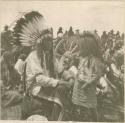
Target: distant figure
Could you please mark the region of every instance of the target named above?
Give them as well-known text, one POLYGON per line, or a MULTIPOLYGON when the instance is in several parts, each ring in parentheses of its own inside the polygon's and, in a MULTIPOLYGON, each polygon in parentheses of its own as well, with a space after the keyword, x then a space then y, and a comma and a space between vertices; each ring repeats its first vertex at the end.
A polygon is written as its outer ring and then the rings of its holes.
POLYGON ((53 28, 51 26, 51 31, 53 35, 53 28))
POLYGON ((79 29, 77 29, 75 33, 77 35, 81 34, 79 33, 79 29))
POLYGON ((2 48, 6 50, 10 50, 12 47, 11 43, 13 39, 12 36, 12 32, 9 30, 7 24, 4 28, 4 30, 1 34, 1 48, 2 48))
POLYGON ((83 33, 83 35, 87 32, 84 30, 83 33))
POLYGON ((97 30, 94 30, 95 34, 97 34, 97 30))
POLYGON ((117 31, 116 36, 116 41, 120 40, 120 33, 121 32, 117 31))
POLYGON ((7 52, 4 52, 1 58, 1 79, 3 83, 4 86, 8 88, 9 88, 9 86, 11 82, 11 78, 10 73, 12 66, 13 63, 11 62, 13 61, 12 58, 12 54, 10 52, 6 51, 7 52))
POLYGON ((124 33, 122 33, 121 38, 124 42, 124 33))
POLYGON ((6 88, 11 89, 9 88, 13 88, 19 83, 20 79, 20 78, 17 72, 15 71, 14 66, 13 56, 12 52, 6 51, 3 55, 1 59, 1 78, 3 82, 3 84, 6 88))
POLYGON ((67 36, 68 35, 68 31, 66 30, 64 34, 64 36, 67 36))
MULTIPOLYGON (((21 94, 18 92, 16 86, 17 88, 17 86, 20 82, 20 77, 19 75, 15 70, 13 66, 13 56, 11 52, 7 51, 5 52, 4 53, 1 59, 1 79, 2 83, 1 90, 1 104, 2 104, 1 106, 2 108, 9 107, 16 105, 20 102, 21 102, 22 98, 21 94)), ((12 112, 13 114, 13 111, 12 112)))
POLYGON ((108 37, 106 31, 103 31, 103 33, 101 37, 101 44, 104 45, 105 45, 105 44, 107 41, 108 37))
POLYGON ((74 34, 72 26, 70 26, 70 28, 68 32, 68 36, 73 36, 74 34))
POLYGON ((60 27, 57 33, 57 37, 62 37, 63 35, 62 27, 60 27))
POLYGON ((115 38, 114 30, 111 30, 108 36, 109 36, 109 40, 110 39, 113 41, 115 38))
MULTIPOLYGON (((95 34, 98 39, 99 41, 100 39, 100 37, 97 30, 94 30, 94 32, 95 34)), ((99 42, 100 44, 100 41, 99 42)))

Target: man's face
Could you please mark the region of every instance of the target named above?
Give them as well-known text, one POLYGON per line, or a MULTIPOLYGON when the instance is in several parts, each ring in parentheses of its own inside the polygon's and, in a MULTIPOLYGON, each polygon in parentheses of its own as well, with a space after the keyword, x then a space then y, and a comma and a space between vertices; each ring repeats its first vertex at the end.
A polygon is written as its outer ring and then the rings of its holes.
POLYGON ((47 38, 43 39, 43 46, 44 50, 48 51, 49 50, 50 51, 53 47, 53 41, 52 37, 45 37, 47 38))

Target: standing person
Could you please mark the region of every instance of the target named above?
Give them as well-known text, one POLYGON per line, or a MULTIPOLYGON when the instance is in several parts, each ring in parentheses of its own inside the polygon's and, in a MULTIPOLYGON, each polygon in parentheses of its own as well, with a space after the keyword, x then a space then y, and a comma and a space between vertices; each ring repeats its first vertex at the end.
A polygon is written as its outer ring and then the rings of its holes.
POLYGON ((11 69, 13 66, 13 60, 12 53, 8 51, 5 51, 2 56, 1 61, 1 78, 3 82, 3 85, 8 88, 10 87, 12 80, 11 79, 11 75, 10 77, 11 73, 11 69))
POLYGON ((121 40, 125 41, 124 40, 124 33, 122 33, 121 38, 121 40))
POLYGON ((79 36, 80 34, 79 29, 75 30, 75 35, 79 36))
POLYGON ((121 36, 120 38, 120 32, 118 30, 115 36, 116 36, 115 39, 116 37, 116 41, 120 40, 121 36))
POLYGON ((74 34, 72 26, 71 25, 68 32, 68 36, 73 36, 74 34))
MULTIPOLYGON (((20 33, 21 45, 25 46, 29 46, 33 47, 33 48, 31 52, 28 56, 26 60, 26 67, 25 71, 26 79, 26 96, 31 98, 34 100, 39 98, 45 102, 50 104, 48 109, 45 110, 46 112, 51 113, 50 109, 54 110, 52 113, 52 117, 51 120, 57 120, 60 115, 60 112, 62 115, 62 108, 64 112, 65 111, 65 107, 67 104, 68 99, 66 95, 67 91, 70 87, 70 83, 65 82, 57 79, 55 77, 54 60, 53 49, 53 35, 50 29, 45 25, 44 21, 45 21, 43 16, 38 12, 34 11, 27 13, 24 17, 23 24, 21 21, 21 30, 17 30, 22 33, 20 33), (53 106, 50 108, 51 104, 55 103, 54 108, 53 106), (33 36, 34 37, 29 37, 29 33, 33 36), (55 108, 57 109, 55 113, 55 109, 55 108), (28 32, 26 31, 29 30, 28 32)), ((32 112, 45 107, 37 107, 37 105, 34 109, 35 104, 34 104, 29 101, 28 102, 24 100, 23 106, 22 109, 23 119, 27 118, 32 112)), ((16 26, 18 27, 19 22, 16 26)), ((62 119, 63 118, 59 119, 62 120, 62 119)))
POLYGON ((4 53, 1 59, 1 78, 3 81, 4 86, 8 88, 13 88, 19 83, 20 79, 19 74, 15 71, 14 66, 14 64, 13 55, 11 51, 8 51, 4 52, 4 53))
POLYGON ((1 34, 1 48, 7 50, 11 50, 12 46, 11 44, 13 39, 12 35, 12 31, 8 29, 10 28, 6 25, 4 28, 4 30, 1 34))
POLYGON ((91 121, 96 122, 97 120, 97 111, 96 109, 97 105, 96 88, 97 83, 103 73, 103 65, 100 59, 100 53, 99 48, 96 37, 95 35, 89 32, 88 32, 84 34, 84 36, 83 40, 80 41, 80 62, 79 64, 77 76, 74 85, 72 99, 74 106, 73 116, 73 120, 78 121, 91 121))
POLYGON ((3 55, 1 59, 1 76, 2 84, 1 91, 1 95, 2 101, 1 99, 3 106, 2 104, 2 108, 9 106, 11 106, 21 101, 22 97, 21 96, 18 92, 18 91, 15 90, 16 85, 18 85, 20 81, 20 77, 16 71, 15 70, 13 64, 13 57, 12 52, 6 51, 3 55))
POLYGON ((63 35, 63 31, 62 27, 60 27, 57 33, 57 37, 61 38, 63 35))
POLYGON ((103 33, 101 37, 101 46, 102 44, 104 48, 106 42, 107 42, 108 37, 106 31, 103 31, 103 33))
POLYGON ((110 32, 110 36, 112 40, 115 38, 114 30, 112 29, 110 32))
POLYGON ((54 47, 60 42, 63 37, 63 31, 62 27, 59 27, 58 31, 57 32, 57 37, 56 41, 54 45, 54 47))

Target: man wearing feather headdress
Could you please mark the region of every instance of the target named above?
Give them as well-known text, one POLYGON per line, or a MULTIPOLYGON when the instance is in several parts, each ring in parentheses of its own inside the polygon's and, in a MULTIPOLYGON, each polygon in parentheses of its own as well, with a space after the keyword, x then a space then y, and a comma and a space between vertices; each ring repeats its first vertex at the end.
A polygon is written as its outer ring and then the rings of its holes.
MULTIPOLYGON (((54 59, 53 54, 53 39, 51 29, 50 29, 46 26, 45 21, 43 17, 40 13, 33 11, 24 15, 24 18, 19 19, 14 29, 15 33, 16 40, 23 46, 32 47, 32 51, 29 55, 26 60, 26 67, 25 71, 26 75, 26 93, 30 96, 37 97, 53 102, 59 106, 58 110, 54 111, 53 112, 53 119, 51 120, 58 120, 59 115, 61 110, 60 111, 60 107, 63 107, 64 110, 65 104, 67 103, 66 94, 69 87, 70 89, 70 83, 69 83, 55 79, 54 59)), ((62 119, 61 117, 60 120, 62 119)))

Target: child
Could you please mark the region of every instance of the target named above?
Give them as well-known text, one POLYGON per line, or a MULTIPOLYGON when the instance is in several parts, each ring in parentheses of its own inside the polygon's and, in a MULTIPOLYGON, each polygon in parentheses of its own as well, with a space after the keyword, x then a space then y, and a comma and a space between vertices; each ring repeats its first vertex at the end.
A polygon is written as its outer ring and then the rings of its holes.
POLYGON ((89 32, 85 33, 83 38, 80 42, 79 49, 80 47, 80 61, 78 69, 78 72, 76 77, 76 81, 75 81, 73 90, 72 101, 74 105, 74 113, 73 120, 78 121, 97 121, 97 115, 96 108, 97 104, 96 93, 96 88, 97 82, 100 78, 102 76, 103 66, 100 59, 100 53, 99 48, 96 37, 95 35, 89 32))

